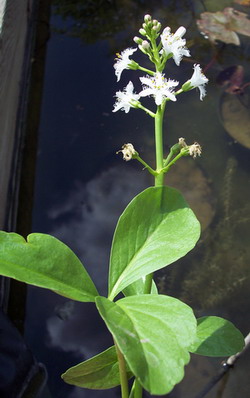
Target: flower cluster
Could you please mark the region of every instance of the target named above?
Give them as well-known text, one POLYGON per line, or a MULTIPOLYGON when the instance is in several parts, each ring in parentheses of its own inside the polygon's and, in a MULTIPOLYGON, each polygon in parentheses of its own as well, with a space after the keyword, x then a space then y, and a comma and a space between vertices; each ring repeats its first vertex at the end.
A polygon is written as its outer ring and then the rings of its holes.
POLYGON ((129 48, 118 54, 114 66, 118 82, 120 80, 122 72, 126 69, 141 70, 147 72, 147 76, 139 78, 142 84, 142 90, 137 94, 133 92, 134 88, 131 80, 123 91, 116 92, 116 102, 113 111, 124 110, 127 114, 131 107, 143 109, 152 116, 153 113, 147 110, 141 104, 139 100, 141 97, 152 96, 157 106, 162 106, 167 100, 176 101, 176 96, 183 92, 198 88, 200 92, 200 101, 206 96, 205 84, 209 81, 203 73, 199 64, 195 64, 193 74, 189 80, 185 82, 179 90, 175 92, 175 88, 180 82, 165 77, 163 70, 168 59, 172 58, 178 67, 183 57, 190 57, 190 53, 186 46, 186 41, 183 37, 187 31, 184 26, 179 27, 175 33, 171 33, 170 27, 164 28, 162 34, 160 34, 161 24, 156 20, 152 20, 151 16, 147 15, 144 18, 144 22, 142 27, 139 31, 141 35, 146 37, 147 40, 136 37, 134 39, 141 51, 148 56, 155 66, 155 71, 149 70, 140 66, 139 64, 130 58, 138 48, 129 48), (160 36, 160 43, 157 46, 156 39, 160 36))

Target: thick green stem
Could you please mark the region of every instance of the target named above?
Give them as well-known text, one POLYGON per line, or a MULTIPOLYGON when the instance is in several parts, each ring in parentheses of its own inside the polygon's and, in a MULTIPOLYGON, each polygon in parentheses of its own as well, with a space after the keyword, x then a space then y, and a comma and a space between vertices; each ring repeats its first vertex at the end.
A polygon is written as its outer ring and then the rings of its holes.
MULTIPOLYGON (((159 171, 163 169, 163 164, 164 160, 163 153, 163 119, 165 107, 165 104, 158 106, 157 111, 155 117, 155 137, 156 159, 156 171, 159 171)), ((152 273, 148 275, 147 274, 144 289, 144 293, 146 294, 150 294, 151 292, 153 276, 153 273, 152 273)), ((155 176, 155 186, 163 186, 164 184, 164 173, 160 173, 160 174, 155 176)))
MULTIPOLYGON (((163 132, 162 134, 163 126, 163 118, 165 105, 161 105, 157 107, 157 111, 155 117, 155 138, 156 158, 156 171, 158 171, 162 170, 163 166, 163 132)), ((155 186, 160 186, 164 185, 164 174, 162 173, 155 177, 155 186)))
POLYGON ((154 60, 153 61, 155 65, 156 69, 156 71, 159 71, 160 61, 161 61, 160 58, 158 47, 156 43, 156 39, 152 37, 151 36, 151 41, 153 53, 154 60))
POLYGON ((164 184, 164 175, 163 173, 158 175, 155 177, 155 186, 163 186, 164 184))
MULTIPOLYGON (((155 133, 156 167, 156 172, 160 172, 159 174, 155 175, 155 186, 164 186, 164 174, 162 170, 164 166, 163 145, 163 119, 165 107, 165 103, 157 107, 157 111, 154 116, 155 120, 155 133)), ((140 383, 135 378, 131 392, 133 398, 142 398, 143 389, 140 383)), ((152 287, 153 273, 146 276, 144 288, 144 294, 150 294, 152 287)), ((156 47, 153 46, 155 51, 156 54, 156 47)), ((157 60, 159 64, 159 54, 157 60)), ((157 64, 156 67, 157 70, 157 64)))
POLYGON ((129 398, 129 394, 128 383, 126 368, 126 363, 123 355, 119 349, 114 339, 116 350, 119 366, 120 379, 121 387, 121 398, 129 398))
POLYGON ((143 389, 141 385, 137 379, 136 379, 134 383, 134 394, 133 398, 142 398, 143 389))

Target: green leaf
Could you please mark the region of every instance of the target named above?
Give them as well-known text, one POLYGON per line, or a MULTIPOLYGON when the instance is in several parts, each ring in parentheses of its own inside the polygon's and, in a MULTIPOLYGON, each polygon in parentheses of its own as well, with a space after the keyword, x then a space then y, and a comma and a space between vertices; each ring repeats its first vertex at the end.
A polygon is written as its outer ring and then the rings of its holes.
MULTIPOLYGON (((79 364, 68 369, 61 377, 66 383, 85 388, 92 389, 108 389, 120 385, 119 365, 117 359, 116 350, 114 345, 103 352, 79 364)), ((127 374, 128 378, 132 377, 132 373, 127 368, 127 374)))
POLYGON ((47 234, 34 233, 29 235, 26 240, 21 236, 15 233, 9 233, 0 231, 0 274, 4 276, 13 278, 26 283, 41 287, 50 289, 63 296, 82 302, 95 301, 95 297, 98 293, 90 277, 82 264, 78 258, 69 247, 57 239, 47 234))
MULTIPOLYGON (((145 278, 140 278, 140 279, 134 282, 130 285, 123 289, 123 294, 126 296, 139 295, 144 294, 145 278)), ((154 281, 152 281, 152 285, 151 292, 153 294, 158 294, 158 290, 156 285, 154 281)))
POLYGON ((192 309, 180 301, 172 297, 160 295, 149 295, 132 296, 124 298, 114 303, 103 297, 96 297, 96 303, 97 307, 108 328, 112 334, 120 350, 123 354, 129 367, 133 373, 139 380, 143 387, 152 394, 161 395, 166 394, 184 377, 184 365, 189 362, 190 356, 188 352, 188 348, 192 343, 196 336, 196 321, 192 309))
POLYGON ((182 196, 177 190, 169 187, 150 187, 134 198, 127 207, 119 219, 115 232, 112 245, 110 262, 109 283, 109 297, 111 300, 121 291, 126 287, 135 281, 146 275, 162 268, 172 263, 182 257, 194 247, 200 235, 200 224, 182 196))
POLYGON ((241 333, 232 323, 222 318, 214 316, 209 316, 197 319, 198 326, 197 327, 197 337, 195 341, 191 346, 189 351, 196 354, 207 356, 214 356, 212 357, 221 356, 230 356, 235 354, 243 349, 245 344, 243 335, 241 333))

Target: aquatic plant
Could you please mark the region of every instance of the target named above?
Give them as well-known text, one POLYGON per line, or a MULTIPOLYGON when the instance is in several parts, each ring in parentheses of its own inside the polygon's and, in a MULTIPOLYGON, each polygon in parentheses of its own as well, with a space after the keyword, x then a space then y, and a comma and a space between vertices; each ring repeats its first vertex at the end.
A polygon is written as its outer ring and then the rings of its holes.
POLYGON ((67 370, 62 377, 67 383, 86 388, 97 389, 107 389, 121 384, 122 398, 142 398, 143 388, 151 394, 162 395, 167 394, 184 377, 184 366, 190 361, 190 352, 201 355, 218 356, 230 356, 241 350, 244 345, 244 338, 231 322, 218 317, 208 316, 196 319, 191 307, 174 297, 158 294, 157 288, 153 280, 153 272, 171 264, 188 253, 195 245, 200 235, 200 224, 180 192, 164 185, 164 176, 179 159, 185 156, 197 157, 201 155, 201 146, 196 142, 189 146, 182 137, 171 148, 166 158, 163 151, 163 124, 165 109, 168 101, 177 102, 177 96, 198 87, 201 101, 205 95, 205 85, 208 81, 201 69, 200 65, 194 65, 194 73, 177 91, 178 81, 165 77, 164 71, 167 61, 173 59, 178 67, 182 58, 190 56, 184 37, 186 29, 182 26, 173 34, 168 26, 161 32, 161 23, 147 15, 139 32, 142 37, 133 38, 138 48, 130 48, 117 55, 115 70, 118 82, 125 69, 147 72, 146 76, 140 78, 142 89, 139 93, 134 93, 134 85, 131 80, 122 91, 117 91, 113 113, 122 110, 127 114, 132 108, 142 110, 155 121, 155 136, 156 168, 152 167, 142 159, 132 143, 124 144, 120 151, 125 161, 138 160, 154 178, 155 185, 144 190, 131 201, 118 220, 112 244, 110 259, 108 297, 101 297, 83 265, 71 249, 53 236, 37 233, 30 234, 26 239, 15 233, 0 232, 0 273, 27 283, 50 289, 63 296, 82 302, 94 302, 100 315, 113 337, 114 345, 103 352, 67 370), (153 65, 153 70, 144 67, 130 58, 138 49, 149 58, 153 65), (157 110, 148 109, 141 102, 141 97, 153 97, 157 110), (134 378, 130 392, 128 382, 129 378, 134 378))

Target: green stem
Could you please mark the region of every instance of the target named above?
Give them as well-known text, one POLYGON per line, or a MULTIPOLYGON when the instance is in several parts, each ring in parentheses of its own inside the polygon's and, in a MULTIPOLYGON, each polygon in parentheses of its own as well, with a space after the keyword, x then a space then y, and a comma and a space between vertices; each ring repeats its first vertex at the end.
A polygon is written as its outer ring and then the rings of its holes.
MULTIPOLYGON (((155 117, 155 137, 156 159, 156 171, 158 172, 162 170, 163 166, 163 132, 162 134, 163 126, 163 119, 165 104, 163 104, 157 107, 157 111, 155 117)), ((164 185, 164 175, 165 174, 161 173, 156 176, 155 177, 155 186, 160 186, 164 185)))
POLYGON ((136 379, 134 383, 134 397, 132 398, 142 398, 142 396, 143 390, 141 385, 137 379, 136 379))
MULTIPOLYGON (((138 156, 137 160, 138 160, 147 167, 150 172, 154 175, 155 179, 155 185, 156 187, 164 185, 164 174, 162 170, 164 166, 163 147, 163 119, 165 108, 166 100, 164 103, 157 107, 157 112, 152 115, 155 119, 155 140, 156 162, 156 172, 152 169, 143 161, 138 156)), ((136 378, 131 389, 131 398, 142 398, 143 390, 142 386, 136 378)), ((157 47, 155 39, 151 38, 151 42, 153 50, 153 55, 154 55, 156 71, 159 71, 161 66, 161 60, 159 56, 159 50, 157 47)), ((153 273, 149 273, 146 277, 144 288, 144 294, 150 294, 152 289, 153 273)))
POLYGON ((155 117, 155 113, 151 111, 145 107, 140 103, 138 101, 138 105, 137 103, 136 107, 143 110, 149 115, 154 118, 155 117))
POLYGON ((163 160, 164 170, 165 168, 168 164, 169 164, 171 160, 174 156, 179 154, 182 148, 181 144, 179 143, 178 143, 174 145, 170 148, 170 152, 167 157, 167 158, 163 160))
POLYGON ((126 368, 126 363, 123 355, 119 349, 114 339, 118 361, 120 377, 121 390, 122 396, 121 394, 121 398, 129 398, 129 394, 128 383, 126 368))
POLYGON ((135 380, 130 391, 129 398, 134 398, 134 388, 135 380))
POLYGON ((183 89, 179 89, 179 90, 175 92, 175 95, 178 95, 182 93, 183 91, 183 89))
POLYGON ((157 176, 157 172, 150 167, 139 155, 134 155, 133 158, 134 159, 138 160, 149 172, 150 173, 154 176, 157 176))
POLYGON ((156 69, 156 71, 159 71, 160 62, 161 60, 160 61, 159 51, 156 43, 156 39, 152 37, 151 38, 151 42, 153 53, 154 61, 153 61, 155 65, 156 69))
POLYGON ((167 166, 173 156, 173 152, 171 150, 167 157, 164 161, 163 163, 164 167, 167 166))
POLYGON ((142 67, 139 65, 138 69, 147 73, 152 76, 154 76, 155 72, 143 67, 142 67))
POLYGON ((131 389, 129 398, 142 398, 143 389, 141 385, 137 379, 135 379, 131 389))
MULTIPOLYGON (((157 107, 157 111, 155 117, 155 138, 156 158, 156 171, 160 172, 163 168, 163 119, 165 107, 165 103, 157 107)), ((153 273, 146 275, 146 277, 144 289, 144 294, 150 294, 151 292, 153 276, 153 273)), ((155 186, 163 186, 164 184, 164 174, 162 171, 161 173, 155 176, 155 186)))
POLYGON ((185 156, 183 152, 180 152, 172 161, 167 164, 167 166, 165 166, 162 170, 164 174, 169 170, 171 166, 175 164, 177 160, 184 156, 185 156))

